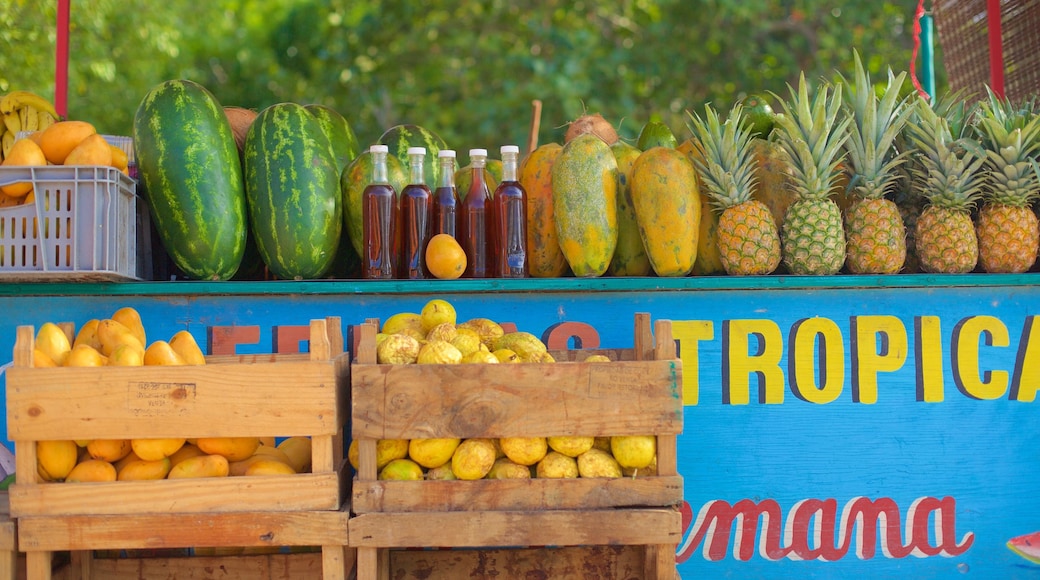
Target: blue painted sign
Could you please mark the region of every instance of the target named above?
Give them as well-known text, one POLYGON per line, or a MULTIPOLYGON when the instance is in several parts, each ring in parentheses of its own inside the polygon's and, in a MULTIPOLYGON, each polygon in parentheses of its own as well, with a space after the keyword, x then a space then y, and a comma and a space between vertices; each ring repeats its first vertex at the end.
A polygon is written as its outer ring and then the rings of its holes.
POLYGON ((346 326, 404 311, 418 312, 432 296, 450 300, 462 319, 484 317, 513 324, 559 346, 575 348, 631 348, 633 317, 639 311, 671 320, 684 370, 685 432, 678 438, 678 466, 685 483, 684 534, 676 555, 684 578, 803 578, 888 577, 947 578, 965 574, 988 578, 1040 578, 1040 420, 1036 399, 1040 376, 1040 289, 1032 286, 687 290, 658 289, 648 284, 644 291, 494 291, 284 294, 75 296, 26 297, 1 296, 0 353, 12 353, 16 325, 103 318, 125 305, 140 311, 151 341, 188 328, 207 352, 255 353, 306 349, 304 328, 312 317, 340 316, 346 326))

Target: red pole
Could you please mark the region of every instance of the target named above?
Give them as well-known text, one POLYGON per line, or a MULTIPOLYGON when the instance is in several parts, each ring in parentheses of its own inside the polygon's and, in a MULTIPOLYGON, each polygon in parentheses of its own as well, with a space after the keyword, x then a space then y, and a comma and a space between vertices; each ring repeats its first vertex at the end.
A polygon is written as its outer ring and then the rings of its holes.
POLYGON ((69 51, 69 28, 70 0, 58 0, 55 78, 55 95, 54 104, 59 117, 67 118, 68 73, 69 51))
POLYGON ((1005 90, 1004 77, 1004 68, 1002 48, 1002 30, 1000 0, 987 0, 987 8, 990 66, 991 88, 997 97, 1003 99, 1005 90))

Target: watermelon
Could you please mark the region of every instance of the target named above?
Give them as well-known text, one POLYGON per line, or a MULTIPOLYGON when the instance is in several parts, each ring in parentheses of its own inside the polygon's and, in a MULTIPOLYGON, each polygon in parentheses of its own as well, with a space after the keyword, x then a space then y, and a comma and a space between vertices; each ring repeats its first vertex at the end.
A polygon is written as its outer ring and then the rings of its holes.
POLYGON ((260 112, 247 134, 244 150, 246 194, 254 239, 261 256, 273 274, 283 279, 315 279, 326 273, 335 257, 342 228, 342 206, 340 201, 337 163, 330 143, 317 119, 302 106, 294 103, 274 104, 260 112))
POLYGON ((330 107, 319 104, 309 104, 304 107, 317 118, 322 128, 332 145, 334 155, 337 161, 337 175, 360 153, 360 146, 353 130, 345 118, 335 110, 330 107))
POLYGON ((133 133, 138 173, 150 211, 152 223, 173 263, 190 278, 202 280, 228 280, 238 271, 245 250, 248 231, 242 169, 231 127, 220 103, 205 87, 189 80, 170 80, 153 87, 140 102, 134 116, 133 133))
POLYGON ((425 147, 427 152, 424 161, 424 183, 433 191, 438 186, 439 166, 437 159, 437 155, 440 150, 449 148, 442 138, 436 134, 420 126, 407 124, 393 126, 382 134, 377 143, 389 146, 389 156, 395 157, 399 160, 406 171, 409 166, 409 159, 407 153, 408 147, 425 147))
MULTIPOLYGON (((366 150, 355 158, 342 172, 340 183, 341 198, 344 209, 343 213, 346 231, 355 252, 360 257, 363 253, 362 193, 373 177, 373 167, 371 153, 366 150)), ((387 155, 388 179, 399 195, 403 189, 407 185, 408 175, 401 163, 395 156, 387 155)))

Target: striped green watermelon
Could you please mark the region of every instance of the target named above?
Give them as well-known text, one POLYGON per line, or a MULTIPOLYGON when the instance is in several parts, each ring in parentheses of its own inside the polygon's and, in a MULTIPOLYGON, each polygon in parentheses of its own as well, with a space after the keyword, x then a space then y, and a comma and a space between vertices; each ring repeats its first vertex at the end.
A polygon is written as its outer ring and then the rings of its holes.
POLYGON ((273 274, 283 279, 315 279, 326 273, 334 259, 342 228, 342 213, 335 159, 330 142, 317 119, 302 106, 294 103, 279 103, 264 109, 253 122, 247 135, 244 148, 246 195, 253 235, 259 252, 273 274))
POLYGON ((304 107, 316 117, 330 141, 337 161, 338 174, 360 153, 360 146, 353 130, 347 120, 339 113, 330 107, 319 104, 309 104, 304 107))
POLYGON ((245 197, 240 159, 231 128, 222 106, 206 88, 189 80, 170 80, 153 87, 141 101, 135 113, 133 134, 138 172, 149 206, 152 223, 173 263, 189 277, 202 280, 228 280, 236 273, 242 260, 248 234, 245 197))
MULTIPOLYGON (((343 171, 340 181, 340 187, 346 231, 352 245, 358 256, 362 255, 363 241, 362 196, 364 190, 371 180, 373 175, 372 154, 366 150, 355 158, 343 171)), ((396 157, 387 155, 388 179, 399 195, 407 184, 408 175, 401 163, 396 157)))
POLYGON ((382 134, 377 143, 388 146, 390 156, 396 157, 401 163, 407 174, 409 161, 407 151, 408 147, 426 147, 426 153, 424 164, 424 180, 427 186, 433 191, 438 185, 439 166, 437 162, 437 155, 440 150, 449 148, 443 139, 436 134, 420 126, 407 124, 393 126, 382 134))

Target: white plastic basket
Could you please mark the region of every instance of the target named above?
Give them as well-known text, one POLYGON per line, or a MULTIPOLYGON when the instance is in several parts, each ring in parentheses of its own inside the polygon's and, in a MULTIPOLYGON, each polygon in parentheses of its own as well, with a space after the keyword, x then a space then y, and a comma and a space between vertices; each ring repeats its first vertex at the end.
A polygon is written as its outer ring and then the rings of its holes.
POLYGON ((36 203, 0 208, 0 282, 138 280, 137 269, 137 206, 136 182, 115 168, 100 166, 15 166, 0 168, 0 185, 31 181, 36 203))

